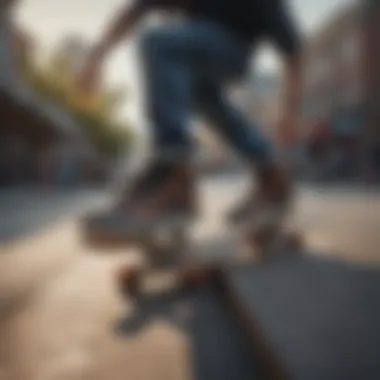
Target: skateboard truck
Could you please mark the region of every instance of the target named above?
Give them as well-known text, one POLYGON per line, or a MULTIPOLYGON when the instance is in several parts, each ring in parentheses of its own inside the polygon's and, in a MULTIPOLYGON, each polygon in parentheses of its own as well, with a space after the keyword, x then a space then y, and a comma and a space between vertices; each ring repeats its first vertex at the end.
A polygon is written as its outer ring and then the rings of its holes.
MULTIPOLYGON (((184 265, 175 269, 174 280, 177 289, 184 290, 191 290, 217 278, 219 274, 219 270, 217 265, 202 265, 193 263, 195 264, 184 265)), ((144 278, 149 276, 149 272, 153 272, 157 270, 156 268, 146 268, 126 266, 125 267, 119 268, 116 275, 117 284, 120 291, 124 294, 131 296, 136 297, 140 294, 143 287, 144 278)))

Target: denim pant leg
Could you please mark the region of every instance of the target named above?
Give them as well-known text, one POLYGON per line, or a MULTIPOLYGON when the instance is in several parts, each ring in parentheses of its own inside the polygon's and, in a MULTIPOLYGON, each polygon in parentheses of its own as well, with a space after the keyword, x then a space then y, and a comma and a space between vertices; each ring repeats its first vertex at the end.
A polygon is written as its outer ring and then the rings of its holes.
POLYGON ((198 91, 198 112, 209 122, 211 127, 244 159, 250 163, 266 163, 274 160, 273 151, 270 142, 261 132, 258 126, 231 103, 218 84, 208 83, 204 81, 199 84, 198 91))
MULTIPOLYGON (((201 77, 209 83, 216 83, 214 89, 220 89, 222 84, 243 73, 248 58, 248 47, 243 42, 219 25, 206 20, 191 20, 180 24, 153 29, 143 37, 143 60, 146 78, 148 108, 151 121, 155 148, 161 156, 177 157, 191 151, 191 135, 188 127, 194 102, 199 103, 197 87, 201 77)), ((204 98, 208 115, 217 122, 218 129, 227 139, 242 154, 259 159, 265 155, 262 140, 258 138, 258 133, 231 108, 227 107, 220 97, 211 95, 204 98)))
POLYGON ((145 78, 147 105, 147 113, 150 123, 150 128, 153 140, 153 147, 157 156, 174 157, 187 153, 191 147, 191 141, 188 129, 188 124, 190 117, 190 109, 192 89, 192 69, 185 59, 173 55, 176 45, 185 42, 177 41, 179 38, 174 29, 157 28, 144 35, 142 42, 142 61, 145 78))

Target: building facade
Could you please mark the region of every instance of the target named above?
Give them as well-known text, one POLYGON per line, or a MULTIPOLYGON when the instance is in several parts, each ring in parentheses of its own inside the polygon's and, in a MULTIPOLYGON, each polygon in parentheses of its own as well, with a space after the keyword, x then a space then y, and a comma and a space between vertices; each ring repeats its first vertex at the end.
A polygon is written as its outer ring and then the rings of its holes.
POLYGON ((24 64, 32 60, 34 43, 33 38, 26 33, 12 21, 12 11, 13 1, 7 1, 8 8, 2 8, 0 23, 0 157, 0 185, 21 185, 31 182, 52 181, 52 175, 57 167, 55 164, 61 165, 62 161, 55 153, 61 151, 56 147, 69 146, 80 141, 79 129, 74 121, 65 112, 55 105, 42 100, 33 90, 21 73, 24 64))
POLYGON ((322 124, 329 126, 330 136, 350 138, 356 143, 355 164, 362 175, 368 171, 370 166, 374 164, 373 160, 374 142, 379 140, 380 112, 380 96, 379 51, 378 47, 380 32, 380 3, 359 1, 352 3, 327 22, 309 39, 306 49, 304 71, 305 80, 304 85, 302 112, 303 129, 306 137, 314 134, 316 127, 322 124))
POLYGON ((363 70, 364 84, 365 114, 366 132, 363 136, 362 161, 362 165, 366 172, 373 173, 372 165, 377 165, 376 175, 380 178, 380 83, 380 51, 379 47, 380 33, 380 5, 379 1, 373 0, 362 0, 362 17, 364 21, 363 30, 363 70))
POLYGON ((363 103, 362 51, 361 32, 361 19, 357 11, 357 7, 351 6, 332 19, 311 37, 306 45, 304 68, 304 85, 302 115, 306 132, 316 121, 325 120, 332 121, 337 115, 337 113, 360 108, 363 103))

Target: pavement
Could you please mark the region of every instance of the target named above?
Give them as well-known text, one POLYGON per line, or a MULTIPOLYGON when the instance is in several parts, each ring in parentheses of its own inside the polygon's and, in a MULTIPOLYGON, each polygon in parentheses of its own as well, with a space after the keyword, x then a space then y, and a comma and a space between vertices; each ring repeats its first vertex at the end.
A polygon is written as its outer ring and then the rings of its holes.
POLYGON ((254 349, 261 354, 261 362, 271 363, 267 374, 269 379, 330 380, 355 380, 360 379, 375 380, 380 378, 380 364, 379 360, 380 342, 380 271, 356 266, 350 263, 328 258, 304 257, 295 257, 275 261, 262 265, 247 265, 229 269, 223 278, 233 310, 244 318, 244 323, 240 323, 240 327, 246 332, 249 341, 254 349))
POLYGON ((94 207, 103 202, 104 196, 102 192, 98 190, 78 188, 80 189, 66 189, 54 190, 43 187, 29 187, 23 188, 17 187, 12 189, 0 189, 0 211, 2 216, 0 218, 0 244, 8 243, 22 236, 29 235, 37 232, 42 228, 54 223, 63 218, 72 218, 89 208, 94 207))
MULTIPOLYGON (((298 193, 293 224, 304 235, 307 249, 310 253, 324 255, 372 264, 376 264, 380 258, 378 250, 380 243, 380 189, 355 186, 327 186, 304 185, 300 184, 297 189, 298 193)), ((230 232, 225 224, 222 216, 234 203, 239 195, 245 191, 247 183, 242 176, 215 179, 204 185, 202 197, 204 208, 204 214, 196 227, 200 237, 211 241, 216 240, 218 236, 229 236, 230 232)))
MULTIPOLYGON (((17 239, 6 240, 0 247, 0 379, 57 380, 108 379, 113 380, 124 379, 149 380, 202 378, 219 378, 215 369, 215 358, 206 360, 207 354, 224 344, 217 329, 205 328, 193 315, 211 315, 205 311, 205 302, 183 302, 184 298, 159 297, 145 308, 145 314, 121 336, 114 330, 120 320, 133 321, 139 307, 132 300, 123 298, 115 287, 114 272, 121 265, 139 260, 138 252, 120 249, 113 251, 94 251, 85 246, 81 240, 77 222, 78 214, 101 203, 97 195, 93 200, 85 192, 73 201, 62 202, 60 212, 45 211, 57 206, 57 199, 46 202, 48 197, 42 197, 14 210, 9 199, 0 196, 1 213, 0 230, 7 230, 8 220, 14 227, 27 214, 28 223, 35 227, 21 234, 12 233, 17 239), (210 335, 206 340, 210 347, 209 351, 204 349, 206 343, 197 344, 196 336, 203 336, 206 330, 210 335), (194 360, 201 365, 196 373, 194 360), (41 216, 46 212, 54 217, 41 216), (208 367, 213 362, 214 370, 208 367)), ((315 255, 328 255, 365 263, 370 266, 376 265, 379 259, 378 247, 380 243, 380 195, 375 191, 301 187, 296 217, 297 222, 305 232, 308 245, 315 255)), ((224 246, 224 253, 232 249, 223 242, 231 239, 222 217, 223 212, 233 203, 236 195, 244 190, 245 183, 239 176, 206 181, 202 186, 202 199, 204 206, 204 215, 195 226, 194 233, 197 238, 197 244, 214 242, 214 253, 224 246)), ((218 325, 208 320, 207 326, 218 325)))

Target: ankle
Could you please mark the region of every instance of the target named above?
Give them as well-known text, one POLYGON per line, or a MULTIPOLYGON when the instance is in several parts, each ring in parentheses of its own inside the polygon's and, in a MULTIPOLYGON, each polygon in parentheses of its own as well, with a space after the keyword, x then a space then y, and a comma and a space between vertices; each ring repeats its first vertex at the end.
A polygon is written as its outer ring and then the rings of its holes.
POLYGON ((289 173, 285 168, 280 165, 276 164, 267 164, 261 165, 257 168, 257 177, 259 184, 259 191, 263 193, 265 197, 280 201, 287 199, 291 195, 292 191, 292 186, 290 177, 289 173))
POLYGON ((171 182, 175 189, 176 196, 180 203, 181 203, 187 208, 192 209, 196 209, 195 181, 194 178, 193 168, 191 164, 187 162, 180 162, 173 167, 172 177, 171 182))

